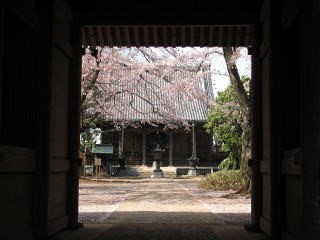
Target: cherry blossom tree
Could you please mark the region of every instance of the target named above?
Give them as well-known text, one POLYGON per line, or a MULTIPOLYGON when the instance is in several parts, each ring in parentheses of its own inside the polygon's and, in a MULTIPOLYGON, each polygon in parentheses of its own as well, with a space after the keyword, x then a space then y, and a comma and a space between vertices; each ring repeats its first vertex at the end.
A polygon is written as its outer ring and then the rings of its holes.
POLYGON ((96 125, 100 122, 108 120, 113 120, 116 126, 119 122, 135 126, 142 124, 160 125, 166 128, 176 128, 180 127, 189 128, 190 124, 181 113, 181 106, 187 107, 190 102, 198 101, 208 107, 212 104, 212 96, 207 92, 212 92, 211 85, 209 59, 215 53, 216 49, 188 49, 190 50, 170 48, 89 48, 83 57, 82 66, 81 121, 81 132, 96 125), (128 116, 123 117, 122 113, 128 110, 128 108, 133 109, 139 114, 139 121, 133 120, 128 116), (137 102, 143 102, 144 109, 137 105, 137 102), (177 101, 183 102, 185 104, 178 104, 177 101), (147 117, 151 114, 153 118, 147 117))

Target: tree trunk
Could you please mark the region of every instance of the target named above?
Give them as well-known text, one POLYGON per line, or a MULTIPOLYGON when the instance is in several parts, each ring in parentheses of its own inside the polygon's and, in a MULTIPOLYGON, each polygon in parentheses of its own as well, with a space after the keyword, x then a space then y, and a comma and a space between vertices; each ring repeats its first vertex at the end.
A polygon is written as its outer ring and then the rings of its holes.
POLYGON ((231 47, 223 47, 224 56, 230 78, 230 80, 238 100, 243 119, 242 124, 242 148, 240 164, 240 168, 242 176, 242 183, 241 181, 242 187, 241 192, 251 192, 251 170, 248 165, 248 161, 251 157, 251 137, 250 114, 250 104, 248 96, 245 90, 238 71, 236 64, 236 57, 234 53, 234 49, 231 47))
POLYGON ((251 190, 251 178, 252 172, 251 174, 251 169, 248 165, 248 160, 251 159, 251 127, 249 121, 250 120, 245 117, 243 118, 242 127, 242 144, 240 168, 242 176, 242 183, 241 181, 242 189, 240 189, 244 192, 250 192, 251 190))

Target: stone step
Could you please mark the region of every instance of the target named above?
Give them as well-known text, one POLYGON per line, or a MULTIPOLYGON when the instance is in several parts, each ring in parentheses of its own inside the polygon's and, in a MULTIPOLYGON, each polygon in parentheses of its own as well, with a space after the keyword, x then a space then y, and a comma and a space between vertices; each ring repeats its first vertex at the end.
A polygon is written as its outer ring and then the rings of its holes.
MULTIPOLYGON (((118 172, 117 176, 123 177, 128 176, 138 176, 142 178, 150 178, 153 173, 154 168, 152 167, 140 166, 142 165, 130 166, 131 165, 127 166, 126 165, 126 169, 119 169, 118 172)), ((174 167, 162 167, 161 170, 163 171, 164 175, 164 177, 168 178, 172 178, 176 177, 176 168, 174 167)))
POLYGON ((122 177, 129 176, 139 176, 139 172, 137 171, 135 171, 131 169, 119 169, 117 175, 118 176, 122 177))
MULTIPOLYGON (((140 172, 139 175, 139 177, 144 178, 150 178, 153 174, 153 172, 140 172)), ((174 178, 177 176, 175 175, 177 174, 173 173, 164 172, 164 177, 167 178, 174 178)))
MULTIPOLYGON (((163 171, 164 175, 164 177, 168 178, 172 178, 176 177, 176 172, 175 168, 170 168, 164 167, 160 169, 163 171)), ((154 168, 150 168, 148 169, 141 169, 139 172, 140 175, 138 176, 149 178, 153 175, 153 172, 154 168)))

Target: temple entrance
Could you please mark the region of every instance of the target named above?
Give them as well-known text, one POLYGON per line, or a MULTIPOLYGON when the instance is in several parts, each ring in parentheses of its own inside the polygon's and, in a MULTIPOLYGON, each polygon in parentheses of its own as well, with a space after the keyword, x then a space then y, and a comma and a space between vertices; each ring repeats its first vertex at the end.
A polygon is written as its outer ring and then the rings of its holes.
MULTIPOLYGON (((252 125, 254 142, 252 161, 248 162, 253 169, 252 188, 252 225, 247 230, 261 230, 275 239, 289 239, 314 238, 319 235, 319 170, 319 102, 319 38, 319 4, 315 1, 217 1, 212 8, 200 1, 193 1, 189 3, 169 2, 107 1, 91 1, 89 5, 70 0, 41 2, 28 0, 0 1, 0 133, 1 221, 1 239, 38 239, 59 238, 58 234, 81 234, 87 231, 88 227, 81 228, 78 219, 79 178, 78 168, 81 164, 79 157, 79 126, 81 94, 80 85, 83 48, 88 46, 131 47, 169 47, 248 46, 253 56, 252 92, 253 106, 252 125), (81 229, 70 233, 65 229, 81 229)), ((147 153, 147 135, 143 133, 134 140, 141 143, 126 146, 128 153, 133 158, 139 151, 147 153)), ((188 151, 187 144, 176 144, 174 138, 180 143, 186 140, 182 134, 172 134, 172 155, 188 151)), ((93 224, 89 226, 89 235, 102 233, 104 228, 97 230, 93 224)), ((119 150, 123 161, 124 144, 119 150)), ((105 163, 98 155, 96 163, 105 163)), ((178 195, 183 193, 178 189, 172 188, 178 195)), ((141 162, 147 164, 148 154, 141 162)), ((161 192, 160 196, 164 202, 166 198, 161 192)), ((122 187, 115 187, 116 191, 120 191, 122 187)), ((134 193, 127 198, 133 200, 134 193)), ((119 152, 114 146, 112 152, 119 152)), ((164 188, 158 184, 159 191, 164 188)), ((138 193, 137 199, 142 199, 138 193)))
MULTIPOLYGON (((14 211, 22 216, 23 228, 21 235, 27 234, 30 239, 47 237, 67 228, 80 228, 78 221, 78 168, 81 163, 78 150, 79 131, 80 73, 81 45, 93 44, 91 31, 96 32, 96 26, 85 25, 82 32, 80 25, 73 25, 70 17, 71 11, 63 5, 64 1, 54 2, 51 8, 31 4, 32 12, 40 10, 41 14, 34 14, 35 18, 31 18, 30 22, 25 20, 23 6, 18 12, 5 3, 5 12, 1 12, 1 32, 5 31, 6 39, 1 38, 1 49, 6 49, 0 63, 6 62, 4 66, 1 65, 1 74, 5 68, 5 78, 1 78, 1 109, 1 129, 2 145, 13 145, 0 149, 5 157, 0 159, 11 159, 10 164, 4 163, 6 168, 0 169, 5 183, 10 182, 15 187, 23 182, 21 196, 16 202, 11 202, 4 215, 10 219, 2 226, 10 226, 14 211), (14 56, 18 55, 18 49, 13 46, 18 45, 19 39, 14 30, 22 27, 25 36, 31 36, 30 43, 29 55, 33 57, 31 62, 21 57, 21 64, 15 64, 14 56), (21 129, 13 127, 20 115, 24 120, 21 129), (44 37, 46 29, 52 29, 52 35, 44 37), (84 43, 80 42, 79 33, 83 34, 84 43), (54 21, 45 17, 55 15, 54 21), (23 81, 24 77, 30 81, 30 85, 23 81), (39 51, 34 51, 38 46, 42 46, 39 51), (38 22, 37 16, 44 21, 38 22), (62 12, 58 9, 67 10, 62 12), (2 89, 6 90, 3 94, 2 89)), ((120 30, 136 33, 135 44, 148 46, 147 42, 139 39, 146 29, 148 37, 154 30, 158 36, 164 36, 157 45, 174 45, 174 38, 176 41, 175 45, 209 45, 220 44, 223 39, 212 36, 214 32, 224 32, 223 27, 190 25, 183 27, 176 25, 175 30, 179 37, 175 39, 172 28, 167 26, 152 28, 140 25, 124 29, 120 26, 116 25, 108 29, 114 34, 102 37, 99 41, 107 37, 109 44, 121 45, 123 34, 120 30), (172 41, 168 43, 165 39, 172 41)), ((174 154, 179 155, 180 159, 185 161, 186 157, 190 157, 193 144, 191 134, 173 132, 165 135, 168 139, 158 144, 167 149, 166 164, 170 165, 170 151, 172 155, 172 164, 174 164, 174 154)), ((131 144, 127 145, 123 142, 120 153, 125 153, 133 158, 136 153, 144 149, 143 145, 134 144, 137 140, 143 143, 144 139, 143 134, 138 137, 132 137, 131 144)), ((233 32, 246 33, 248 26, 238 27, 225 28, 233 32)), ((16 197, 11 188, 5 188, 5 195, 8 200, 16 197)), ((106 159, 98 157, 90 159, 98 166, 104 164, 106 159)), ((148 137, 152 143, 152 136, 145 134, 146 148, 146 164, 148 164, 148 137)), ((185 190, 174 188, 171 193, 177 192, 177 196, 185 194, 185 190)), ((200 221, 200 215, 191 215, 184 219, 189 222, 195 217, 200 221)), ((247 43, 249 38, 237 38, 237 44, 247 43)), ((167 195, 160 194, 159 198, 166 202, 167 195)), ((204 208, 200 207, 194 211, 198 213, 204 212, 204 208)), ((101 35, 106 29, 99 28, 97 35, 101 35)), ((164 185, 159 183, 159 192, 164 191, 164 185)), ((196 201, 188 195, 186 201, 193 202, 196 201)), ((11 227, 7 228, 5 234, 10 233, 11 227)), ((110 154, 110 148, 102 154, 110 154)), ((150 38, 149 44, 156 45, 150 38)), ((117 152, 114 145, 111 152, 117 152)), ((160 214, 157 218, 166 218, 160 214)), ((234 39, 230 34, 228 40, 234 39)), ((177 209, 183 207, 176 204, 177 209)), ((122 132, 118 139, 123 138, 122 132)), ((147 189, 152 192, 152 187, 147 189)), ((102 40, 101 45, 105 44, 102 40)))
MULTIPOLYGON (((148 99, 146 95, 152 95, 153 91, 149 86, 148 77, 152 73, 153 85, 162 85, 158 81, 155 69, 145 67, 146 71, 138 72, 137 79, 133 75, 135 68, 131 66, 124 69, 117 68, 109 73, 101 73, 106 78, 110 76, 111 84, 116 85, 125 75, 125 81, 112 97, 105 96, 103 101, 111 101, 108 106, 111 110, 115 101, 116 110, 123 109, 124 112, 110 112, 106 121, 101 125, 102 139, 101 145, 112 145, 114 150, 112 154, 114 160, 118 155, 125 159, 125 168, 119 167, 119 172, 111 177, 93 179, 80 179, 79 221, 85 224, 105 224, 105 229, 116 223, 120 225, 116 228, 132 228, 131 234, 140 234, 144 237, 156 235, 163 231, 163 226, 171 228, 166 234, 173 235, 179 232, 179 225, 185 225, 186 231, 182 234, 182 238, 194 236, 196 228, 205 235, 216 238, 213 228, 206 225, 234 224, 239 231, 242 225, 250 223, 251 217, 250 196, 234 195, 229 192, 221 192, 215 196, 213 191, 197 188, 202 176, 217 171, 218 161, 214 162, 212 137, 205 130, 203 126, 206 119, 202 119, 202 114, 208 111, 201 105, 189 105, 185 112, 188 117, 189 125, 182 125, 171 129, 165 125, 162 129, 149 115, 153 114, 161 121, 163 116, 160 107, 162 103, 160 98, 161 94, 152 96, 158 100, 154 103, 152 98, 148 99), (130 104, 126 106, 123 99, 118 98, 121 94, 128 99, 130 104), (143 83, 142 92, 149 92, 145 95, 141 94, 141 87, 136 92, 134 86, 139 86, 143 83), (147 225, 155 231, 148 231, 140 225, 147 225), (231 208, 223 207, 223 200, 227 201, 231 208), (173 173, 168 176, 168 168, 173 169, 173 173), (148 177, 146 169, 151 168, 148 177), (206 194, 210 194, 210 200, 206 198, 206 194), (191 166, 190 159, 196 163, 191 166), (133 118, 135 123, 129 125, 133 118)), ((204 75, 203 85, 208 95, 213 97, 210 75, 204 75)), ((188 100, 180 95, 178 101, 172 101, 182 109, 189 104, 188 100)), ((85 26, 83 30, 85 34, 93 29, 99 33, 104 28, 85 26)), ((157 28, 135 26, 136 28, 127 28, 139 32, 141 29, 159 31, 157 28)), ((99 51, 104 52, 98 48, 89 47, 90 54, 99 56, 99 51)), ((124 30, 117 26, 106 26, 111 32, 124 30)), ((163 79, 169 82, 171 75, 167 74, 163 79)), ((214 30, 214 26, 203 31, 214 30)), ((110 49, 106 49, 110 54, 114 54, 110 49)), ((177 68, 181 72, 187 68, 177 68)), ((96 81, 104 82, 102 77, 96 81)), ((188 68, 191 73, 194 68, 188 68)), ((168 96, 166 91, 162 96, 168 96)), ((110 229, 111 233, 111 237, 114 230, 110 229)), ((181 30, 177 25, 177 31, 181 30)), ((205 71, 204 67, 200 70, 205 71)))

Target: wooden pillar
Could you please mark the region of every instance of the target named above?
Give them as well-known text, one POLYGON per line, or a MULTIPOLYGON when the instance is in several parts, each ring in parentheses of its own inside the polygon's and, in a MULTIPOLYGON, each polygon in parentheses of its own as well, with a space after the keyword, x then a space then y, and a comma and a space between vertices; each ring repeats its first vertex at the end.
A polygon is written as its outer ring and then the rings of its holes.
POLYGON ((122 123, 120 135, 121 142, 119 144, 119 153, 118 157, 120 168, 118 169, 122 170, 126 169, 125 164, 124 146, 124 123, 122 123))
POLYGON ((145 167, 146 163, 146 132, 147 131, 143 130, 142 139, 142 165, 144 165, 145 167))
POLYGON ((80 110, 81 74, 81 57, 82 57, 79 46, 81 45, 80 38, 81 28, 79 24, 73 24, 72 40, 73 44, 72 68, 70 76, 69 99, 69 113, 68 144, 68 153, 70 161, 70 168, 68 178, 68 198, 67 202, 69 218, 69 228, 77 228, 83 226, 78 221, 78 213, 79 191, 79 177, 78 166, 79 150, 80 120, 80 116, 79 114, 80 110))
MULTIPOLYGON (((36 126, 36 156, 37 170, 35 174, 34 206, 36 206, 33 212, 34 216, 35 234, 35 239, 46 239, 48 235, 48 216, 49 182, 49 158, 50 152, 49 148, 50 140, 51 98, 51 92, 52 58, 52 47, 49 41, 40 41, 39 52, 39 58, 44 60, 39 62, 38 73, 42 80, 38 84, 38 88, 42 90, 38 92, 38 97, 42 101, 38 101, 39 117, 36 126)), ((39 33, 43 39, 52 39, 52 32, 50 16, 52 15, 52 4, 50 0, 49 4, 39 6, 41 22, 41 26, 39 33)))
POLYGON ((169 166, 173 166, 173 134, 171 133, 169 133, 169 166))
POLYGON ((271 75, 273 64, 271 60, 271 47, 270 38, 271 26, 270 20, 271 16, 270 10, 269 1, 264 1, 261 11, 260 19, 262 23, 261 36, 260 50, 261 72, 261 104, 262 108, 261 117, 263 119, 262 124, 262 150, 260 162, 260 170, 262 182, 262 191, 263 201, 260 220, 259 218, 259 225, 263 232, 270 236, 272 235, 271 230, 272 221, 271 218, 271 211, 274 206, 272 204, 272 199, 271 172, 271 161, 272 157, 271 136, 272 129, 271 118, 271 102, 272 92, 271 75))
MULTIPOLYGON (((266 53, 269 55, 269 71, 268 75, 269 79, 269 115, 270 124, 269 128, 270 140, 270 196, 271 218, 270 231, 272 239, 279 239, 280 236, 285 225, 284 218, 284 211, 279 211, 279 209, 283 209, 284 206, 283 201, 285 197, 285 185, 281 171, 283 167, 278 163, 281 161, 283 154, 283 134, 280 132, 283 131, 283 107, 288 107, 288 105, 283 105, 282 97, 286 96, 281 89, 283 80, 281 79, 287 76, 283 71, 282 61, 284 60, 281 55, 281 50, 283 53, 283 32, 280 27, 278 15, 280 15, 281 4, 277 1, 270 1, 269 10, 270 23, 269 48, 266 53)), ((268 111, 266 107, 263 111, 268 111)), ((283 89, 288 89, 287 87, 283 89)))
POLYGON ((195 123, 193 123, 192 126, 192 144, 193 142, 192 155, 195 159, 196 157, 196 138, 195 127, 195 123))
POLYGON ((313 5, 306 2, 305 7, 301 13, 300 34, 301 43, 300 44, 300 55, 302 56, 301 65, 301 95, 302 93, 301 118, 302 133, 301 140, 302 153, 303 195, 303 231, 302 235, 307 239, 311 239, 320 234, 320 153, 319 145, 320 129, 319 123, 320 119, 320 63, 319 65, 320 49, 315 45, 320 39, 320 7, 318 3, 313 5))
POLYGON ((261 190, 262 186, 261 182, 260 165, 260 161, 262 158, 262 115, 261 108, 262 110, 261 98, 262 94, 261 87, 261 73, 259 53, 259 40, 260 34, 256 31, 256 44, 251 48, 252 54, 252 76, 250 84, 250 94, 252 97, 251 122, 252 131, 251 132, 251 151, 252 159, 249 163, 252 168, 251 193, 251 223, 244 226, 247 231, 260 231, 260 219, 262 207, 262 192, 261 190))
POLYGON ((122 124, 121 139, 121 153, 123 157, 124 151, 124 124, 122 124))
POLYGON ((4 6, 5 8, 3 1, 1 1, 0 4, 0 132, 1 130, 1 126, 2 116, 1 118, 2 111, 2 88, 3 90, 2 84, 3 84, 2 82, 4 78, 3 68, 4 60, 4 6))
POLYGON ((120 156, 122 151, 121 148, 121 138, 122 134, 120 130, 119 134, 118 143, 118 156, 120 156))
POLYGON ((119 153, 118 151, 119 157, 123 157, 124 151, 123 147, 124 149, 124 125, 122 122, 121 128, 121 132, 118 134, 120 135, 119 138, 119 153))

